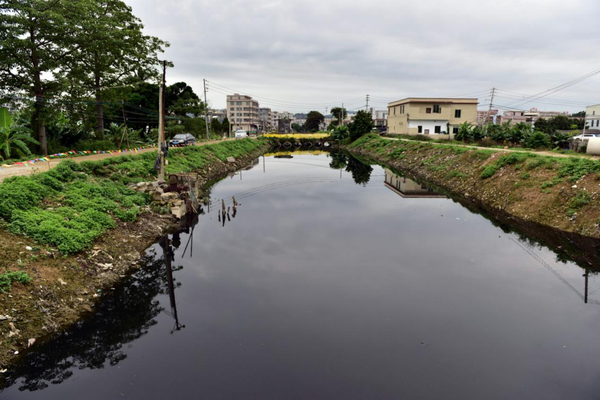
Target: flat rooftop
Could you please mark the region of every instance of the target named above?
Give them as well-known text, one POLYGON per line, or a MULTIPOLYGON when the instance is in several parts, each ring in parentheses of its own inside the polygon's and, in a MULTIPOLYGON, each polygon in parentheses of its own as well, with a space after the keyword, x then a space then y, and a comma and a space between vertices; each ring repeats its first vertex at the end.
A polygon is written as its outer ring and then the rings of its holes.
POLYGON ((430 98, 412 97, 403 99, 388 103, 388 106, 393 106, 410 103, 425 103, 448 104, 478 104, 478 98, 430 98))

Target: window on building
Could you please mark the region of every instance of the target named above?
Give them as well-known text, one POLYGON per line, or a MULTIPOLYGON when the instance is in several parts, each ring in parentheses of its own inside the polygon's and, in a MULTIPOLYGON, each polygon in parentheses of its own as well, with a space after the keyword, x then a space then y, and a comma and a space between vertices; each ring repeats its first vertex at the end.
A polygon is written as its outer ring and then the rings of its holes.
POLYGON ((453 133, 456 134, 458 133, 459 129, 458 127, 453 127, 453 133))
POLYGON ((461 111, 462 110, 459 109, 455 110, 455 118, 461 118, 461 111))
POLYGON ((441 109, 440 105, 434 105, 433 108, 433 113, 441 113, 441 109))
POLYGON ((435 128, 434 132, 439 134, 440 132, 441 134, 441 126, 435 126, 435 128))
POLYGON ((404 114, 405 112, 405 105, 401 105, 400 108, 400 114, 404 114))
POLYGON ((592 115, 595 115, 595 111, 594 112, 593 110, 592 115))
POLYGON ((431 108, 426 108, 426 112, 427 114, 431 113, 432 108, 431 110, 431 108))
POLYGON ((418 132, 420 135, 423 131, 423 126, 418 126, 418 132))

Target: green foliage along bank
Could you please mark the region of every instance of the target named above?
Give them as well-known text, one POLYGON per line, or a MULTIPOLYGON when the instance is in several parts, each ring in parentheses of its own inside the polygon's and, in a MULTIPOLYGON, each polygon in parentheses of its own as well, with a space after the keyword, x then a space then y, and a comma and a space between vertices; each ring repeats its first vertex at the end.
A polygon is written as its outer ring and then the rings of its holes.
POLYGON ((476 150, 460 146, 435 144, 425 142, 390 140, 374 135, 365 135, 347 147, 350 151, 372 158, 395 169, 406 171, 418 178, 424 179, 456 195, 479 203, 491 211, 502 211, 520 219, 600 239, 600 161, 581 157, 556 157, 539 155, 531 152, 505 152, 497 150, 476 150))
MULTIPOLYGON (((62 254, 72 254, 90 247, 95 240, 109 229, 116 227, 117 221, 130 222, 136 220, 143 207, 149 203, 149 198, 129 188, 127 184, 156 178, 154 164, 157 154, 153 152, 136 155, 109 158, 101 161, 77 163, 65 160, 52 170, 36 175, 9 178, 0 184, 0 219, 4 220, 11 232, 28 236, 41 243, 57 247, 62 254)), ((209 145, 173 149, 169 151, 167 172, 189 172, 205 168, 213 162, 225 161, 228 156, 239 157, 256 150, 265 145, 265 141, 245 139, 209 145)))

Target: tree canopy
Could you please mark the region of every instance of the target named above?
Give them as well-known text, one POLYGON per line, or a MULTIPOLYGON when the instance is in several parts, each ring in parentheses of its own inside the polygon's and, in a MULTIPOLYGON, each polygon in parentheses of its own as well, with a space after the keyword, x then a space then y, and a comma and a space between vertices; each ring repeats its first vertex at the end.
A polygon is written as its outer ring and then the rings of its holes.
POLYGON ((372 118, 372 114, 363 110, 357 111, 357 113, 352 123, 349 124, 349 135, 351 140, 353 141, 359 138, 363 135, 371 132, 374 126, 372 118))
MULTIPOLYGON (((18 95, 35 97, 34 109, 31 115, 31 126, 37 133, 42 153, 47 154, 46 124, 54 107, 48 107, 49 98, 67 93, 71 98, 94 96, 95 101, 98 136, 102 138, 104 126, 104 91, 114 86, 129 85, 150 79, 157 75, 157 54, 168 44, 156 38, 143 35, 141 21, 132 14, 130 7, 120 0, 1 0, 0 5, 0 79, 4 90, 18 95)), ((81 105, 79 112, 89 112, 89 105, 81 105)))
POLYGON ((324 117, 320 112, 316 111, 311 111, 307 114, 307 118, 305 123, 304 126, 305 131, 310 132, 316 132, 319 130, 320 126, 321 123, 324 122, 324 117))

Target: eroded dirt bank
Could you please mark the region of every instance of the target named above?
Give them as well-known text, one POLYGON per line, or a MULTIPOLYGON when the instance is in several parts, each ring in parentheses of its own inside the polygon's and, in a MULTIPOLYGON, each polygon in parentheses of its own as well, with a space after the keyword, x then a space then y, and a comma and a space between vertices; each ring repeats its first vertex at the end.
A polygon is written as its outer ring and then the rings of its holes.
POLYGON ((559 253, 583 265, 600 271, 600 162, 594 160, 558 158, 533 155, 528 153, 505 153, 492 150, 473 150, 452 146, 434 146, 427 143, 392 141, 369 135, 346 147, 352 153, 372 160, 435 187, 470 209, 483 214, 506 230, 515 230, 553 248, 559 253))
MULTIPOLYGON (((13 283, 11 290, 0 294, 0 372, 5 369, 30 346, 34 347, 43 340, 51 338, 53 334, 67 328, 76 321, 94 311, 94 305, 117 283, 139 268, 144 251, 166 233, 178 227, 182 223, 170 215, 157 214, 147 205, 136 222, 119 222, 116 228, 108 231, 95 242, 93 248, 67 257, 61 256, 49 246, 41 245, 26 237, 10 233, 6 228, 0 227, 0 265, 5 269, 16 269, 29 273, 33 283, 25 285, 13 283)), ((245 166, 269 148, 266 142, 262 147, 237 158, 235 162, 228 162, 212 157, 210 164, 197 171, 199 188, 205 188, 212 183, 245 166)))

